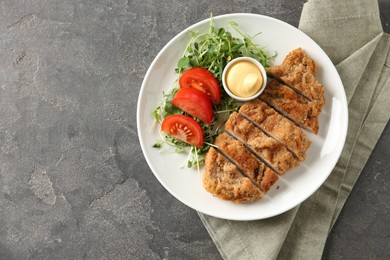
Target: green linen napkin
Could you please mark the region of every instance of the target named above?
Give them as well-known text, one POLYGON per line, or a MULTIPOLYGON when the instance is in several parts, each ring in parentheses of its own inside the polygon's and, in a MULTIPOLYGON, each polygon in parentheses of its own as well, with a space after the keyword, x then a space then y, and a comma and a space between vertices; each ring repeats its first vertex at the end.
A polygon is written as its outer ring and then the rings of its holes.
POLYGON ((285 213, 275 217, 263 220, 245 222, 224 220, 212 217, 199 213, 200 217, 223 257, 229 259, 320 259, 328 235, 358 177, 390 117, 390 53, 390 35, 383 33, 379 16, 378 4, 376 0, 341 1, 337 0, 310 0, 303 7, 299 28, 317 42, 324 50, 336 66, 344 85, 348 100, 349 108, 349 127, 346 143, 341 156, 335 168, 325 183, 308 199, 300 205, 285 213))

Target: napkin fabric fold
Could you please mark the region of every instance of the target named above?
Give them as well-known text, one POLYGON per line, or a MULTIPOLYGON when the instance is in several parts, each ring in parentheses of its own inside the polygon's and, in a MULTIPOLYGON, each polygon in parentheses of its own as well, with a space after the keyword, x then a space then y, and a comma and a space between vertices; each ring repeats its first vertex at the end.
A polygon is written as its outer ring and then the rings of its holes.
POLYGON ((300 205, 285 213, 275 217, 262 220, 245 222, 224 220, 212 217, 199 213, 200 217, 223 257, 227 259, 320 259, 327 237, 364 166, 390 117, 390 60, 390 35, 383 33, 379 16, 379 10, 377 0, 340 1, 336 0, 310 0, 303 7, 299 28, 317 42, 324 50, 336 66, 344 85, 348 101, 349 111, 349 122, 348 133, 344 149, 335 168, 327 180, 313 195, 300 205))

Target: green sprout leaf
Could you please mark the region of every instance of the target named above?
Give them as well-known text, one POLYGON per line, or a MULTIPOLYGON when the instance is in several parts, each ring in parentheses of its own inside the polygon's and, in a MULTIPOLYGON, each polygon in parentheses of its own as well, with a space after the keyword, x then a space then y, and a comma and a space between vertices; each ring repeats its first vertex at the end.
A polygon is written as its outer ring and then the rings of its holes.
POLYGON ((177 66, 179 70, 182 70, 183 69, 190 64, 190 60, 187 56, 183 56, 185 57, 180 58, 178 62, 178 65, 177 66))

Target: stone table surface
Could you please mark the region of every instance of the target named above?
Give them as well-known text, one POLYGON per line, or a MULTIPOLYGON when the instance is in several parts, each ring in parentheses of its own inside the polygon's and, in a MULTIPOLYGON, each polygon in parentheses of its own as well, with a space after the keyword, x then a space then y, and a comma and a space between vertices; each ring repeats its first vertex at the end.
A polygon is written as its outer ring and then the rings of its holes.
MULTIPOLYGON (((297 26, 304 0, 254 1, 169 1, 98 0, 94 1, 56 0, 48 1, 0 0, 0 240, 0 259, 222 259, 195 211, 182 204, 166 191, 153 175, 142 154, 137 137, 136 114, 137 97, 146 70, 160 49, 175 35, 190 25, 213 15, 235 12, 248 12, 268 15, 297 26)), ((390 177, 390 127, 387 126, 328 239, 323 259, 372 259, 390 257, 390 203, 389 191, 390 177)), ((379 0, 384 31, 390 32, 390 4, 388 0, 379 0)))

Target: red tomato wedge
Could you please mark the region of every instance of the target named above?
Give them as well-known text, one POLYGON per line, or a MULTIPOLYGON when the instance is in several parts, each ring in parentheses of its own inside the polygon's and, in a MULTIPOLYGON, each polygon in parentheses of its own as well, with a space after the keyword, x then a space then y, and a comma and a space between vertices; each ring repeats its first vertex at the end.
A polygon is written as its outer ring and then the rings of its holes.
POLYGON ((210 124, 213 118, 213 114, 212 105, 206 94, 199 90, 192 88, 183 88, 178 90, 172 101, 172 104, 177 107, 191 115, 199 119, 207 124, 210 124))
POLYGON ((221 96, 220 88, 219 84, 217 80, 211 72, 206 69, 201 67, 193 68, 184 71, 179 80, 179 84, 181 88, 194 88, 199 90, 205 93, 213 104, 219 104, 221 96))
POLYGON ((203 131, 201 125, 197 121, 190 117, 185 115, 175 114, 166 117, 162 123, 162 131, 173 137, 185 142, 193 146, 201 148, 203 145, 203 140, 204 136, 203 131))

